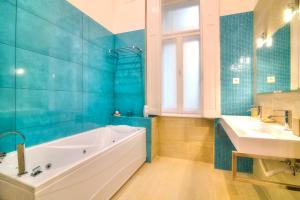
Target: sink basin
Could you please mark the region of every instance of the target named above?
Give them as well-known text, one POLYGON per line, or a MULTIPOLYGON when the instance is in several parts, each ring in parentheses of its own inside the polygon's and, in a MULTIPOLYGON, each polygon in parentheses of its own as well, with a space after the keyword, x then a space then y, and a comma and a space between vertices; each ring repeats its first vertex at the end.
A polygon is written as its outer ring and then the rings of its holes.
POLYGON ((300 158, 300 137, 294 135, 292 131, 287 130, 284 126, 277 124, 264 123, 257 119, 246 116, 222 116, 220 122, 225 130, 230 139, 237 150, 242 153, 253 154, 267 156, 273 156, 287 158, 300 158))

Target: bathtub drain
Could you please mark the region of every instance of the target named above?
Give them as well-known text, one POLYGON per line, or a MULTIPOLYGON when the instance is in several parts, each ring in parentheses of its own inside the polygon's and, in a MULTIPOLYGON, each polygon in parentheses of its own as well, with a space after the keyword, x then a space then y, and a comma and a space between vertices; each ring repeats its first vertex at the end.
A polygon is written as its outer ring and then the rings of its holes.
POLYGON ((85 154, 87 154, 85 153, 87 152, 85 148, 82 153, 85 154))

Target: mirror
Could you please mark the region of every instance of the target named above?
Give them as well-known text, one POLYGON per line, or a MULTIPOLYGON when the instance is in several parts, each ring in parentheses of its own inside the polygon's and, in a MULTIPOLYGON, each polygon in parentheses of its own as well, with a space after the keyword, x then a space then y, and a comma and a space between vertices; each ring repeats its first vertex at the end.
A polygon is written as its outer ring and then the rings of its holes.
POLYGON ((288 92, 300 89, 300 83, 299 79, 300 75, 299 58, 300 53, 299 30, 299 0, 259 0, 254 10, 254 44, 255 49, 254 53, 255 59, 255 77, 256 93, 273 93, 288 92))

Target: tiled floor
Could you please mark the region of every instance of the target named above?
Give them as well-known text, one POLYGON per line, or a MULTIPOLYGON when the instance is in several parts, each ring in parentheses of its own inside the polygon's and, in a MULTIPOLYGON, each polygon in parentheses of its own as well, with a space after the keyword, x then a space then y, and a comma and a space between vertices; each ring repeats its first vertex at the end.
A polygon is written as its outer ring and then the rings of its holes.
POLYGON ((156 157, 152 164, 144 164, 138 171, 121 189, 112 199, 115 200, 199 200, 258 200, 272 199, 276 200, 297 199, 295 193, 275 188, 268 190, 269 192, 263 188, 249 184, 231 181, 231 172, 214 169, 212 164, 200 162, 185 160, 163 157, 156 157))

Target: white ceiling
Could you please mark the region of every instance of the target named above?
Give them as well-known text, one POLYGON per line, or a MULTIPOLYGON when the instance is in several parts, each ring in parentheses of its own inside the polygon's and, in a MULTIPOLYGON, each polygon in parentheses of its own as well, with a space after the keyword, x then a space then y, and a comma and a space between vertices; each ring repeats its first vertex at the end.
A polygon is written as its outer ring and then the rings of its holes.
POLYGON ((259 0, 220 0, 220 16, 235 14, 240 13, 246 12, 253 11, 258 1, 259 0))
MULTIPOLYGON (((120 33, 134 30, 143 29, 145 26, 145 0, 67 0, 72 4, 86 14, 105 27, 109 30, 114 33, 120 33)), ((258 1, 259 0, 220 0, 220 16, 235 14, 245 12, 253 11, 258 1)))
POLYGON ((68 0, 68 1, 80 10, 108 29, 108 30, 113 31, 113 0, 68 0))
POLYGON ((145 28, 145 0, 67 0, 72 4, 80 10, 89 16, 112 32, 115 33, 120 33, 135 30, 141 29, 145 28))

